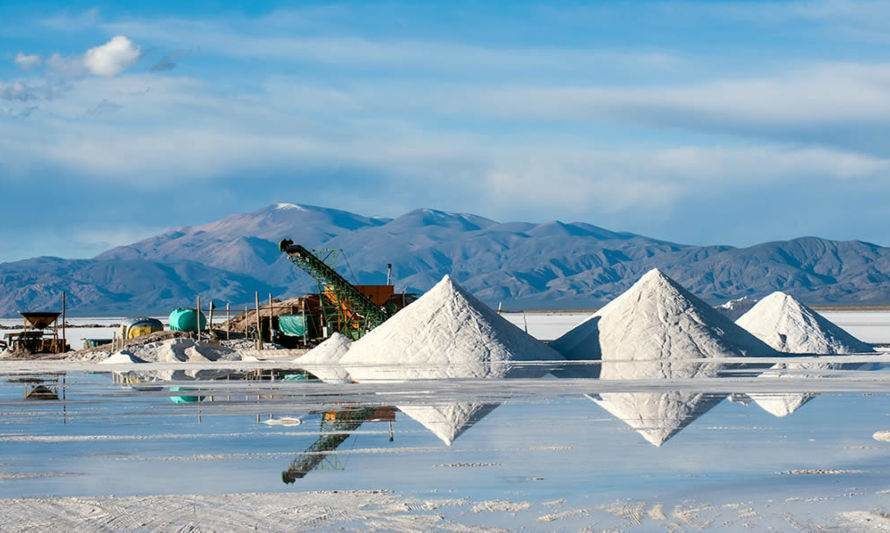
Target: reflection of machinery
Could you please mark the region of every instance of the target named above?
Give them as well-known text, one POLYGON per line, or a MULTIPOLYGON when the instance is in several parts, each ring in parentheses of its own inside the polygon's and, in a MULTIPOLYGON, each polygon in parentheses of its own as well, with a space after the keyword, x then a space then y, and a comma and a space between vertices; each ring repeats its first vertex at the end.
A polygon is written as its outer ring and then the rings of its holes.
POLYGON ((25 387, 23 398, 26 400, 60 400, 60 390, 61 395, 64 400, 64 386, 65 388, 64 374, 48 374, 46 375, 31 375, 8 379, 12 383, 22 383, 25 387))
POLYGON ((293 262, 316 280, 320 289, 318 294, 309 295, 301 300, 298 311, 277 317, 278 327, 273 329, 289 336, 302 338, 305 342, 312 344, 327 337, 332 332, 337 331, 353 339, 357 339, 384 321, 400 309, 415 299, 413 295, 395 293, 393 284, 377 285, 353 285, 323 260, 304 247, 289 240, 282 240, 279 245, 280 249, 293 262))
POLYGON ((339 411, 326 411, 321 418, 320 437, 308 448, 304 452, 297 456, 286 471, 282 472, 282 481, 287 484, 293 483, 318 467, 326 458, 327 453, 335 450, 347 440, 353 431, 357 429, 365 422, 388 422, 390 426, 390 441, 393 441, 392 424, 395 420, 395 407, 379 407, 377 408, 363 408, 339 411))
POLYGON ((58 318, 63 313, 55 312, 21 312, 25 322, 25 329, 21 332, 5 334, 5 339, 9 350, 15 353, 28 354, 46 353, 51 354, 64 353, 70 349, 65 338, 64 325, 62 325, 62 337, 59 337, 59 329, 58 318))

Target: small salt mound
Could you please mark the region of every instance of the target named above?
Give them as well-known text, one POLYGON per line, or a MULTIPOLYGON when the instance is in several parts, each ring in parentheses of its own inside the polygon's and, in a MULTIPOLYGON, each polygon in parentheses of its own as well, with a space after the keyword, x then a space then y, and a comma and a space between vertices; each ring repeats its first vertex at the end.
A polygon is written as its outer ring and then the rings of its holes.
MULTIPOLYGON (((598 378, 610 380, 635 379, 684 379, 715 376, 721 365, 708 360, 724 357, 775 355, 774 350, 751 335, 658 270, 651 270, 626 291, 587 320, 551 344, 567 358, 576 360, 597 359, 603 361, 598 378)), ((721 400, 718 396, 679 392, 666 393, 604 393, 592 398, 596 403, 640 433, 650 443, 659 446, 721 400)))
POLYGON ((436 378, 445 368, 450 377, 477 378, 494 378, 505 377, 510 369, 510 362, 559 359, 559 354, 508 321, 464 290, 447 275, 420 298, 354 343, 341 361, 356 381, 380 379, 402 380, 436 378))
POLYGON ((399 406, 398 409, 404 414, 421 424, 449 446, 462 434, 473 425, 492 411, 499 404, 481 404, 468 402, 429 406, 399 406))
MULTIPOLYGON (((831 355, 872 352, 872 346, 857 339, 813 310, 787 294, 777 291, 764 298, 737 320, 737 324, 774 348, 787 353, 831 355)), ((796 411, 816 395, 809 393, 791 393, 787 394, 750 394, 751 398, 763 409, 777 417, 784 417, 796 411)), ((845 368, 844 364, 830 363, 780 363, 772 367, 777 370, 824 370, 845 368)), ((763 377, 775 377, 776 373, 765 373, 763 377)), ((777 374, 781 379, 788 374, 777 374)), ((798 372, 794 377, 803 377, 798 372)))
POLYGON ((787 294, 777 291, 764 298, 736 321, 738 325, 777 350, 788 353, 809 354, 843 354, 873 352, 872 346, 859 340, 818 313, 787 294))
POLYGON ((346 383, 351 381, 349 374, 340 364, 340 360, 349 350, 352 343, 350 339, 344 335, 335 332, 327 339, 306 353, 294 360, 296 362, 306 364, 308 371, 326 383, 346 383))
POLYGON ((744 297, 733 299, 716 306, 717 310, 732 320, 736 320, 753 307, 757 303, 757 299, 756 299, 745 296, 744 297))
POLYGON ((99 364, 120 364, 141 363, 145 363, 145 361, 138 357, 130 351, 126 350, 120 350, 112 354, 107 358, 100 362, 99 364))

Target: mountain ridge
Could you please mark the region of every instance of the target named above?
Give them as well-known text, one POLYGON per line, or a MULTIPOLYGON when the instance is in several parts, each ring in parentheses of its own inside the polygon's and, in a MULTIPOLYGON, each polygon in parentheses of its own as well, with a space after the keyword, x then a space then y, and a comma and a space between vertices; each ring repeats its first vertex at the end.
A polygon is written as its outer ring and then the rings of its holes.
POLYGON ((386 265, 391 262, 398 289, 421 293, 448 273, 485 303, 527 308, 587 308, 600 306, 625 290, 650 268, 659 268, 710 304, 744 296, 762 296, 777 290, 787 291, 808 304, 850 304, 873 305, 890 303, 890 248, 862 241, 836 241, 809 236, 742 247, 723 245, 688 245, 605 228, 584 222, 501 222, 478 215, 419 208, 394 218, 371 217, 333 208, 280 202, 248 213, 238 213, 204 224, 176 227, 149 238, 107 250, 91 259, 35 258, 0 264, 0 316, 11 316, 20 310, 53 304, 61 290, 68 290, 72 313, 134 313, 161 312, 175 305, 191 305, 196 294, 238 304, 253 301, 253 291, 287 296, 314 289, 315 283, 277 251, 277 241, 286 237, 312 248, 343 250, 334 265, 349 278, 364 284, 384 282, 386 265))

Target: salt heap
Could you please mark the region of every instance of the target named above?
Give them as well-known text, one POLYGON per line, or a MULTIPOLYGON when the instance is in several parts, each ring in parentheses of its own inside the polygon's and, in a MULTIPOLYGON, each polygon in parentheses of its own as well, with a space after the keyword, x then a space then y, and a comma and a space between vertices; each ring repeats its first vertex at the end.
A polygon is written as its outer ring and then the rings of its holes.
POLYGON ((777 291, 764 298, 737 320, 737 324, 778 351, 802 354, 844 354, 873 352, 872 346, 859 340, 812 309, 785 293, 777 291))
POLYGON ((99 364, 121 364, 144 363, 146 362, 128 350, 120 350, 110 355, 109 357, 99 362, 99 364))
POLYGON ((335 332, 327 339, 306 353, 293 360, 296 362, 306 364, 308 371, 326 383, 346 383, 351 381, 349 374, 339 363, 341 358, 347 353, 351 345, 351 340, 343 334, 335 332))
MULTIPOLYGON (((629 289, 584 322, 550 344, 570 360, 597 359, 602 361, 600 379, 679 379, 716 376, 720 364, 701 362, 709 359, 725 357, 775 355, 774 350, 751 335, 657 269, 652 269, 629 289)), ((668 393, 605 393, 591 398, 610 413, 624 421, 652 444, 659 446, 723 398, 699 393, 672 392, 668 393)))
MULTIPOLYGON (((857 339, 812 309, 787 294, 777 291, 764 298, 737 320, 737 324, 774 348, 785 353, 833 355, 870 352, 874 351, 872 346, 857 339)), ((790 415, 816 395, 806 393, 785 394, 750 394, 751 398, 766 411, 778 417, 790 415)), ((815 370, 842 369, 845 365, 834 363, 778 363, 773 370, 815 370)), ((767 373, 763 377, 775 377, 777 373, 767 373)), ((789 374, 777 374, 783 378, 789 374)))
MULTIPOLYGON (((559 354, 506 320, 467 292, 446 275, 442 280, 420 298, 354 343, 341 361, 355 381, 472 378, 502 378, 523 375, 541 375, 544 367, 511 368, 512 362, 561 359, 559 354)), ((397 406, 403 413, 420 422, 448 445, 467 428, 493 409, 495 405, 470 402, 456 402, 451 404, 397 406)))
POLYGON ((354 343, 341 361, 348 367, 353 378, 359 381, 386 379, 434 379, 443 377, 484 378, 506 377, 511 362, 561 359, 559 354, 505 319, 471 295, 446 275, 442 280, 420 298, 354 343))

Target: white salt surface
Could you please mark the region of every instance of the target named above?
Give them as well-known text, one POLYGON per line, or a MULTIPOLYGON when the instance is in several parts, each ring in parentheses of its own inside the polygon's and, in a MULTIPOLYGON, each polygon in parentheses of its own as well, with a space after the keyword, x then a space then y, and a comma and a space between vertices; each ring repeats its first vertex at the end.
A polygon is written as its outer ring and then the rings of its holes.
MULTIPOLYGON (((725 316, 687 291, 666 275, 656 269, 648 272, 629 289, 580 325, 553 342, 553 346, 570 360, 601 359, 603 363, 599 378, 605 380, 698 378, 715 376, 719 366, 689 360, 723 357, 775 355, 775 351, 736 325, 725 316)), ((603 408, 629 425, 653 445, 659 446, 720 400, 700 393, 672 392, 668 393, 605 393, 592 398, 603 408)))

